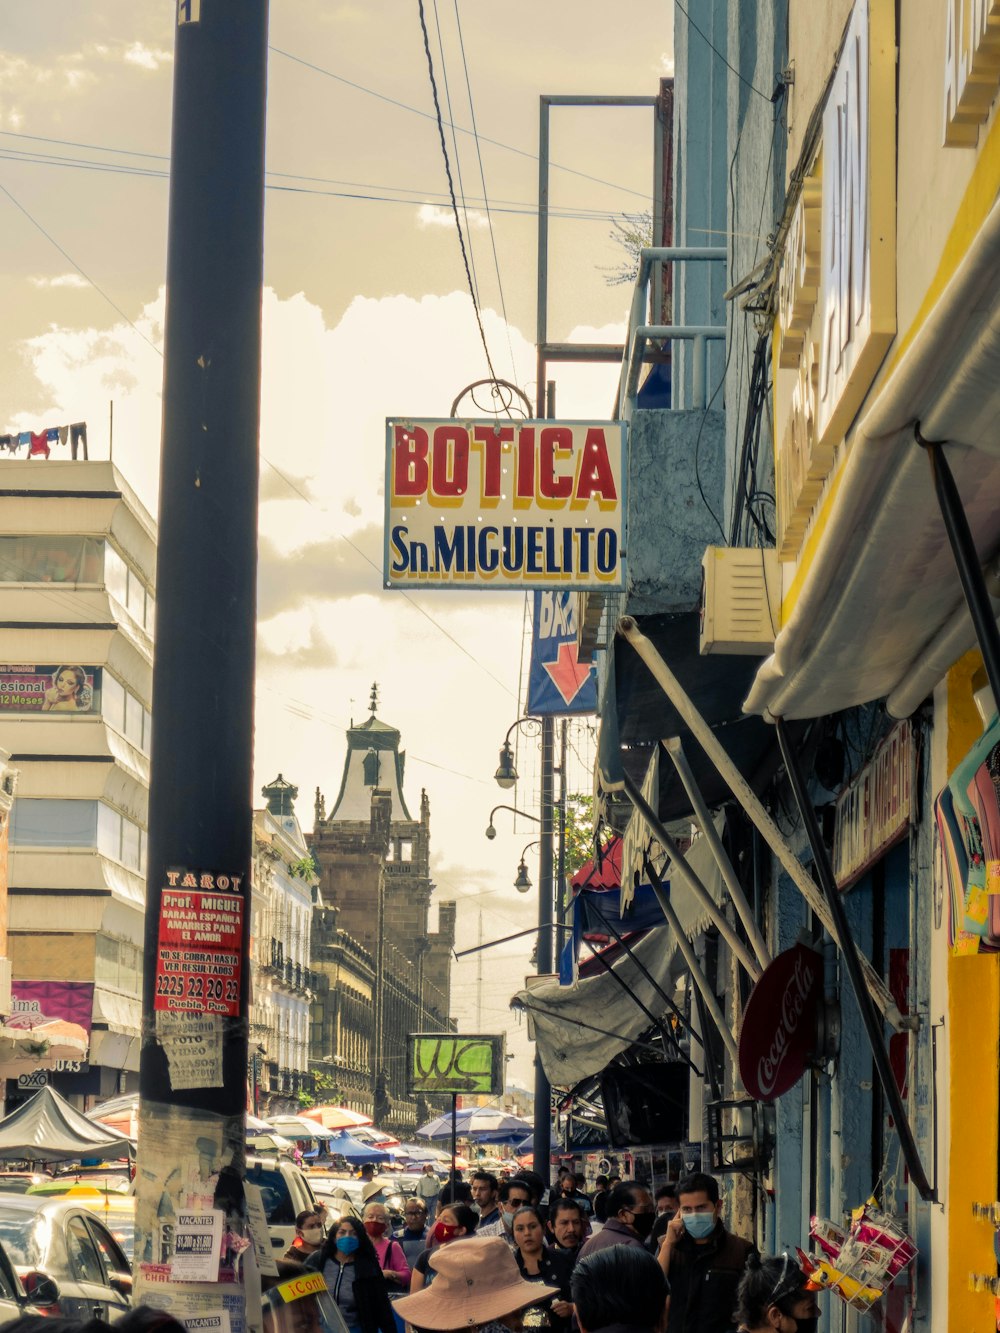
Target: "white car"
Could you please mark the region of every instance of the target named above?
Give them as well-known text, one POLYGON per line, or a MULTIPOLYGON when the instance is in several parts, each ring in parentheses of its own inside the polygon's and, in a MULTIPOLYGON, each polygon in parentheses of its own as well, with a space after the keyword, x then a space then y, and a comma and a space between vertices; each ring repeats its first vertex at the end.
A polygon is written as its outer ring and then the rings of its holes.
POLYGON ((308 1179, 294 1162, 282 1157, 247 1155, 246 1178, 250 1182, 257 1185, 261 1192, 272 1248, 277 1258, 288 1249, 295 1237, 295 1219, 302 1211, 315 1209, 316 1199, 308 1179))

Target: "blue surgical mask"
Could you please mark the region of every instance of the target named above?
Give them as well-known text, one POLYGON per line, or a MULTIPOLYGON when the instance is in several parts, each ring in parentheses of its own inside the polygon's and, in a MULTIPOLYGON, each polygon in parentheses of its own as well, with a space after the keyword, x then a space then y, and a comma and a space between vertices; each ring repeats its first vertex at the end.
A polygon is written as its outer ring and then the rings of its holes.
POLYGON ((354 1254, 359 1249, 359 1241, 357 1236, 350 1235, 337 1237, 335 1243, 337 1250, 346 1255, 354 1254))
POLYGON ((696 1213, 683 1215, 683 1223, 688 1234, 696 1240, 705 1239, 710 1236, 716 1225, 717 1219, 714 1211, 709 1213, 696 1213))

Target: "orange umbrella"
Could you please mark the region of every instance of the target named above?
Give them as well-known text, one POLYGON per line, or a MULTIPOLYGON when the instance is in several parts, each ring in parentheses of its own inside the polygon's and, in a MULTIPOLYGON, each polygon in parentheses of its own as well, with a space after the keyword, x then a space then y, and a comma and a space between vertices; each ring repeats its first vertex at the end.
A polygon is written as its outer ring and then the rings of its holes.
POLYGON ((373 1124, 372 1118, 344 1107, 328 1106, 315 1106, 301 1112, 303 1116, 315 1120, 325 1128, 333 1130, 348 1129, 358 1126, 368 1126, 373 1124))

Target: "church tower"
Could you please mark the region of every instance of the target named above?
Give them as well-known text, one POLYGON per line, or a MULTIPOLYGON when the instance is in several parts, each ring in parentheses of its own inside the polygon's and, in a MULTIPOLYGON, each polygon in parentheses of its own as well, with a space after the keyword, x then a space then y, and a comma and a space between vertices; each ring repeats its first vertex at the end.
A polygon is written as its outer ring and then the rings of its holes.
POLYGON ((375 974, 373 1085, 381 1078, 390 1099, 397 1107, 405 1095, 405 1033, 450 1029, 450 959, 455 936, 455 903, 439 903, 439 929, 433 934, 427 929, 433 884, 430 875, 430 803, 426 791, 421 792, 418 819, 411 818, 404 791, 405 753, 400 749, 401 733, 377 717, 378 690, 373 684, 368 719, 347 731, 347 748, 339 791, 330 811, 318 789, 311 847, 320 878, 319 891, 323 907, 335 913, 337 927, 362 945, 373 957, 375 974))

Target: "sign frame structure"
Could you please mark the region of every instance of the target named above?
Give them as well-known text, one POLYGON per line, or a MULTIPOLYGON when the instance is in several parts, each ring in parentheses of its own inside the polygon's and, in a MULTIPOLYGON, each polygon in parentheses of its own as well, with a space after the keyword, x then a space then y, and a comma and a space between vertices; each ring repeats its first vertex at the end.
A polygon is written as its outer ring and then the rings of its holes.
POLYGON ((387 589, 622 591, 625 586, 625 528, 627 509, 627 423, 591 420, 408 418, 386 418, 385 524, 382 585, 387 589))
POLYGON ((463 1034, 440 1032, 407 1033, 406 1039, 408 1090, 412 1094, 464 1096, 477 1094, 498 1096, 504 1093, 506 1063, 505 1036, 501 1034, 463 1034), (488 1069, 471 1069, 463 1073, 459 1061, 473 1054, 478 1055, 482 1064, 484 1055, 489 1059, 488 1069), (448 1060, 442 1070, 442 1061, 445 1054, 448 1060))

